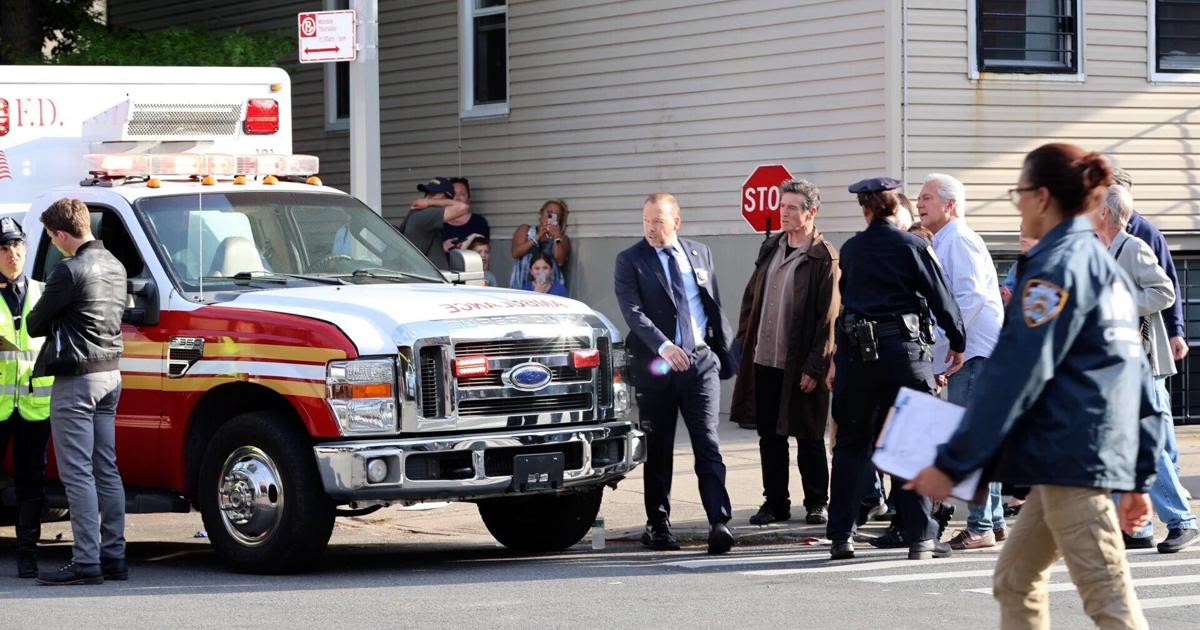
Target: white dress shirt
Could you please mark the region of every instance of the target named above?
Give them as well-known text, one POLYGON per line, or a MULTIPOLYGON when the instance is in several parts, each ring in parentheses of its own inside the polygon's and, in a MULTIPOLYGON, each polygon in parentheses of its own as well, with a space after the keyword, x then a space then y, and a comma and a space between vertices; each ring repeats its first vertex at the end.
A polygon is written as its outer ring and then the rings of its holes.
MULTIPOLYGON (((948 284, 960 310, 966 334, 965 361, 975 357, 989 357, 996 343, 1003 321, 1003 308, 994 263, 980 236, 966 225, 965 219, 959 218, 948 222, 933 238, 933 247, 945 273, 948 284)), ((933 360, 935 373, 943 373, 947 368, 945 358, 949 350, 949 342, 942 329, 936 331, 933 360)))
MULTIPOLYGON (((671 281, 671 274, 667 259, 663 254, 663 250, 668 250, 679 266, 683 282, 683 289, 687 299, 691 315, 694 336, 693 341, 696 346, 705 345, 705 332, 707 328, 707 319, 699 289, 692 266, 688 257, 677 240, 666 247, 655 247, 656 252, 669 286, 671 281)), ((678 319, 672 343, 679 345, 681 341, 678 319)), ((660 357, 666 348, 668 343, 664 342, 658 350, 660 357)))

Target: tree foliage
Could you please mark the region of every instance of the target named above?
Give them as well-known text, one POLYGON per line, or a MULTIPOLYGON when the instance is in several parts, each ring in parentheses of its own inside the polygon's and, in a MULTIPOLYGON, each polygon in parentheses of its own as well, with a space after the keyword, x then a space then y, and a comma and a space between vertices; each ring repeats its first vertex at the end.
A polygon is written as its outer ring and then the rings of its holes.
POLYGON ((81 28, 76 45, 72 51, 52 56, 48 63, 75 65, 136 65, 229 66, 264 66, 277 65, 279 61, 295 52, 295 41, 281 32, 261 32, 249 33, 239 29, 230 32, 216 33, 193 27, 174 27, 151 32, 144 32, 118 28, 108 28, 92 23, 81 28))
POLYGON ((153 31, 143 31, 103 25, 93 9, 94 0, 3 0, 0 4, 0 63, 98 65, 271 66, 296 53, 294 35, 284 31, 250 33, 240 29, 217 33, 196 27, 174 27, 153 31))

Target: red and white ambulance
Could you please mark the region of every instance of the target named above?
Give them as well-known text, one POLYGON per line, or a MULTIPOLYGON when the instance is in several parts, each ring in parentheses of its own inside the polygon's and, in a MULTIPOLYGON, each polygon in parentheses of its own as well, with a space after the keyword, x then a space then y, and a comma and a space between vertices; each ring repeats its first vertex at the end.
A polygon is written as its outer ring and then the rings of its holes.
POLYGON ((289 78, 280 69, 51 67, 14 67, 0 75, 0 211, 25 213, 29 277, 42 280, 61 257, 45 236, 37 216, 61 196, 80 198, 91 208, 93 233, 123 262, 129 277, 129 306, 124 323, 123 390, 117 421, 118 464, 127 487, 129 512, 201 511, 212 545, 230 568, 273 573, 309 567, 327 545, 336 515, 362 514, 393 503, 464 500, 476 502, 486 526, 502 544, 518 550, 556 550, 578 543, 592 523, 601 504, 603 487, 619 480, 645 458, 644 435, 625 418, 631 397, 621 377, 624 355, 618 331, 605 317, 575 300, 463 284, 480 276, 469 254, 453 272, 440 272, 378 214, 343 192, 320 185, 316 157, 291 154, 289 78))

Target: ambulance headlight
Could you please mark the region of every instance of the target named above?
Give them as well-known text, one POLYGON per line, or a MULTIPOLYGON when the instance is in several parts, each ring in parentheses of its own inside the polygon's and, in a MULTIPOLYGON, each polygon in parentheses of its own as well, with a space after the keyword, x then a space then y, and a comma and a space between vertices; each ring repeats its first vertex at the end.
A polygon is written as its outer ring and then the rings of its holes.
POLYGON ((394 359, 361 359, 330 362, 327 367, 327 401, 343 435, 354 435, 380 433, 395 433, 397 429, 397 409, 394 359))

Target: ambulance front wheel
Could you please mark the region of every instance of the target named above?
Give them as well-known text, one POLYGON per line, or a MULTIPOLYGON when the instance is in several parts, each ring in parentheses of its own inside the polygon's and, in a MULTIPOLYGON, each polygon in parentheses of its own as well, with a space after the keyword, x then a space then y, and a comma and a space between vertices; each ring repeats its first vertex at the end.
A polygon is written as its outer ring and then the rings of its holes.
POLYGON ((271 412, 249 412, 234 417, 216 432, 206 451, 200 473, 200 508, 209 539, 220 559, 234 571, 267 574, 295 572, 311 567, 321 556, 331 535, 335 516, 335 506, 324 492, 307 435, 286 417, 271 412))

